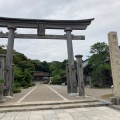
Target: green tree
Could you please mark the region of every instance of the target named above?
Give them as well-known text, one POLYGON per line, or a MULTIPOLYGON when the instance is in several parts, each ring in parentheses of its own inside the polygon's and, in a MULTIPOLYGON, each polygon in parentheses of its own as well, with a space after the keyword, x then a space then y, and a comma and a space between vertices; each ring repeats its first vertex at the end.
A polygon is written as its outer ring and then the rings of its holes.
POLYGON ((34 71, 34 65, 29 61, 21 61, 17 63, 18 67, 20 67, 22 70, 23 72, 26 68, 29 69, 30 69, 34 71))
POLYGON ((66 70, 64 70, 60 69, 59 74, 62 79, 63 76, 64 78, 66 74, 66 70))
POLYGON ((13 60, 14 64, 17 64, 22 61, 27 61, 28 60, 26 56, 25 55, 18 52, 14 50, 13 53, 13 60))
POLYGON ((89 64, 92 71, 91 74, 92 78, 92 82, 94 86, 104 87, 106 82, 110 80, 111 73, 111 69, 109 59, 110 59, 109 55, 109 51, 108 46, 106 43, 102 42, 103 43, 98 42, 91 46, 90 52, 92 55, 89 60, 89 64))
POLYGON ((99 42, 95 43, 95 44, 91 46, 90 51, 91 54, 102 54, 107 53, 108 54, 109 47, 108 46, 105 42, 99 43, 101 42, 99 42))
POLYGON ((21 80, 22 78, 22 69, 18 68, 20 67, 14 66, 14 78, 16 82, 17 80, 17 82, 21 80))
POLYGON ((59 74, 59 72, 61 64, 59 61, 53 61, 50 65, 50 75, 54 77, 55 76, 59 74))
POLYGON ((33 73, 34 72, 30 69, 26 68, 23 73, 23 79, 22 80, 23 86, 27 86, 32 85, 33 73))
POLYGON ((45 72, 49 72, 49 64, 45 61, 44 60, 41 64, 42 71, 45 72))
POLYGON ((6 49, 3 49, 6 47, 4 45, 0 45, 0 54, 6 54, 6 49))
POLYGON ((14 90, 15 92, 17 88, 17 91, 19 88, 19 92, 21 87, 22 74, 22 70, 18 67, 15 65, 14 68, 14 90))

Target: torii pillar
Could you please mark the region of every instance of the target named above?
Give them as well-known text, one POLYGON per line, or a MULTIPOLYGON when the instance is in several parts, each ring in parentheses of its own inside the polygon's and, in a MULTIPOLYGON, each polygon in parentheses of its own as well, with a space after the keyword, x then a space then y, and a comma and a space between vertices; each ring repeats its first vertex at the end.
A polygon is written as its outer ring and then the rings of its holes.
POLYGON ((72 38, 72 34, 71 36, 72 29, 69 27, 68 27, 65 29, 67 42, 68 57, 68 61, 69 75, 71 90, 71 95, 76 95, 77 91, 77 87, 76 76, 75 72, 74 57, 73 53, 72 38))
POLYGON ((6 94, 6 98, 11 98, 12 83, 13 75, 12 73, 13 69, 12 71, 13 66, 12 68, 13 60, 13 54, 14 40, 14 36, 16 28, 12 26, 9 26, 8 29, 9 30, 8 37, 8 43, 7 48, 6 61, 5 70, 6 68, 5 77, 6 82, 5 80, 6 89, 6 93, 4 94, 6 94))

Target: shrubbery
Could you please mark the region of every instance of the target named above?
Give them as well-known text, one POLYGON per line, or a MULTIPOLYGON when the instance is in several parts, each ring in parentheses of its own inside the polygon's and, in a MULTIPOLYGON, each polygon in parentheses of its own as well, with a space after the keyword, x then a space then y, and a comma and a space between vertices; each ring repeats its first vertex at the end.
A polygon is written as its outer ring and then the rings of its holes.
POLYGON ((52 79, 51 84, 62 84, 62 80, 60 78, 64 77, 66 74, 66 66, 67 60, 65 60, 62 62, 54 61, 50 63, 50 73, 53 78, 53 81, 52 79))
POLYGON ((61 82, 60 77, 61 76, 58 75, 54 76, 52 82, 51 80, 51 84, 58 84, 58 85, 62 84, 62 80, 61 82))
POLYGON ((13 93, 17 93, 21 92, 21 88, 14 88, 13 91, 13 93))

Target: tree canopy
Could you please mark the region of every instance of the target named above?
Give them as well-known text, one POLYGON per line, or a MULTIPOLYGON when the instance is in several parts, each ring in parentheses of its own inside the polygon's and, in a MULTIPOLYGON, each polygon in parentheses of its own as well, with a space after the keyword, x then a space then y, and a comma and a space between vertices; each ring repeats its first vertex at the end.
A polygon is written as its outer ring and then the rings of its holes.
MULTIPOLYGON (((64 77, 66 73, 65 71, 66 67, 67 60, 65 60, 62 62, 57 61, 49 62, 49 63, 45 61, 41 62, 40 60, 34 60, 28 59, 25 55, 14 50, 13 53, 13 63, 15 64, 14 71, 14 86, 15 88, 19 87, 23 86, 21 87, 26 87, 31 85, 32 84, 33 74, 34 71, 38 71, 49 72, 51 77, 54 77, 54 79, 57 83, 58 82, 60 81, 55 80, 61 77, 64 77)), ((6 50, 4 45, 1 45, 0 48, 0 54, 6 54, 6 50)), ((55 83, 54 80, 53 83, 55 83)))
POLYGON ((111 72, 110 59, 108 45, 106 43, 102 42, 103 43, 98 42, 91 46, 90 51, 90 52, 92 55, 89 59, 89 67, 91 68, 89 68, 91 71, 92 81, 94 86, 104 87, 106 82, 109 82, 111 78, 110 79, 111 75, 111 72))

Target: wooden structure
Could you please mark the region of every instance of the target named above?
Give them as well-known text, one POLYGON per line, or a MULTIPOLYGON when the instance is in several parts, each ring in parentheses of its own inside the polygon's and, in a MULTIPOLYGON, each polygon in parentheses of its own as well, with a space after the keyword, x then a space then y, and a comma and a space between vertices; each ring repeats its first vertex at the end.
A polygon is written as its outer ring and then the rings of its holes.
POLYGON ((35 19, 28 19, 16 18, 12 18, 0 17, 0 27, 3 27, 8 28, 9 32, 7 33, 0 33, 0 38, 8 38, 8 43, 6 59, 6 80, 6 88, 7 88, 6 92, 6 96, 10 96, 11 87, 12 81, 12 62, 13 54, 14 38, 34 39, 66 39, 67 41, 68 56, 68 60, 69 66, 68 65, 69 72, 70 88, 71 93, 76 93, 77 91, 76 79, 75 74, 74 58, 73 51, 72 40, 84 40, 85 38, 85 36, 75 36, 71 34, 72 30, 84 30, 88 27, 87 26, 91 24, 91 21, 95 20, 92 18, 93 19, 75 20, 53 20, 35 19), (35 34, 16 34, 15 31, 18 28, 28 28, 37 29, 37 33, 35 34), (66 34, 64 35, 46 35, 45 32, 46 29, 62 29, 64 30, 66 34))
POLYGON ((34 81, 42 81, 42 78, 45 77, 49 77, 49 73, 47 72, 39 71, 35 71, 33 75, 34 79, 34 81))

